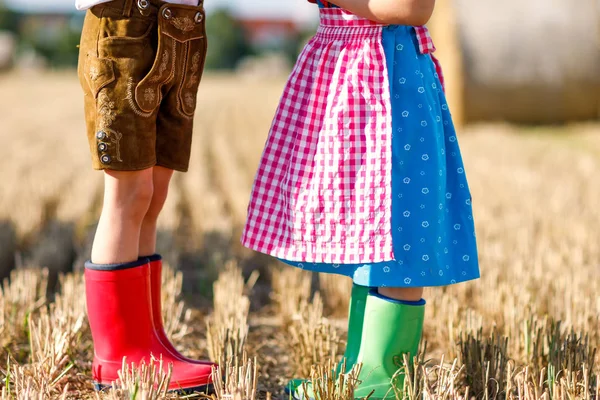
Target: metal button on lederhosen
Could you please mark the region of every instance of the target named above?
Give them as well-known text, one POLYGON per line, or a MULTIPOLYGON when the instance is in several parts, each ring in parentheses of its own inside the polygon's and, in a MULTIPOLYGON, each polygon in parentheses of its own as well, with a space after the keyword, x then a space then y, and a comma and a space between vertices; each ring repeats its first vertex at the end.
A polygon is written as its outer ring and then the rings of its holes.
POLYGON ((111 157, 107 154, 104 153, 107 152, 109 148, 108 144, 103 141, 108 138, 107 137, 107 133, 101 130, 96 133, 96 138, 98 142, 97 148, 99 153, 100 161, 104 164, 110 164, 111 160, 111 157))

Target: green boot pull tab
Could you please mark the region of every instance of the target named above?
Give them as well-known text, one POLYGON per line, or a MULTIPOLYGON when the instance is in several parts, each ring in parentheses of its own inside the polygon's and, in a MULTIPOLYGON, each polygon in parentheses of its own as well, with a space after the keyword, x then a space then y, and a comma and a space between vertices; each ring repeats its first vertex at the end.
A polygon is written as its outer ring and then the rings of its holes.
POLYGON ((359 378, 360 383, 355 391, 355 398, 363 398, 374 392, 370 399, 391 399, 395 397, 394 390, 392 386, 392 379, 396 377, 393 383, 398 391, 403 391, 404 374, 396 374, 398 370, 404 368, 404 355, 408 354, 411 359, 417 354, 422 333, 425 307, 424 301, 416 304, 408 304, 384 298, 372 291, 367 300, 361 346, 357 362, 362 364, 362 368, 359 378))
POLYGON ((356 363, 357 358, 360 350, 365 316, 365 311, 367 299, 371 288, 354 284, 353 287, 349 307, 347 343, 345 353, 342 360, 338 366, 338 372, 342 372, 346 373, 352 369, 356 363), (346 371, 341 371, 344 360, 346 361, 346 371))

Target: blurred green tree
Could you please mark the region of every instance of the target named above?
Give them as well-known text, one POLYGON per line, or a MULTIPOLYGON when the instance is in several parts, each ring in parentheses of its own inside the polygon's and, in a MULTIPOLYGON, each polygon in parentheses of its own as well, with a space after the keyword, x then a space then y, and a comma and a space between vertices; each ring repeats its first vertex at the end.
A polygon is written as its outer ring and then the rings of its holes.
POLYGON ((40 23, 38 18, 31 20, 31 16, 28 24, 24 24, 20 31, 20 46, 25 49, 31 49, 48 61, 49 66, 58 68, 65 67, 76 67, 78 58, 78 46, 80 39, 80 35, 83 23, 83 16, 78 14, 73 14, 66 17, 62 22, 54 24, 48 24, 40 23))
POLYGON ((225 9, 221 9, 211 14, 207 20, 206 25, 208 40, 208 50, 205 65, 206 69, 233 69, 242 58, 253 54, 252 48, 246 37, 244 31, 239 25, 229 10, 225 9))
POLYGON ((292 64, 296 62, 298 56, 304 47, 307 43, 314 35, 318 27, 313 28, 305 29, 300 32, 291 40, 287 41, 283 49, 283 51, 286 56, 292 64))
POLYGON ((4 5, 4 1, 0 0, 0 31, 8 31, 17 34, 19 30, 20 18, 20 14, 8 8, 4 5))

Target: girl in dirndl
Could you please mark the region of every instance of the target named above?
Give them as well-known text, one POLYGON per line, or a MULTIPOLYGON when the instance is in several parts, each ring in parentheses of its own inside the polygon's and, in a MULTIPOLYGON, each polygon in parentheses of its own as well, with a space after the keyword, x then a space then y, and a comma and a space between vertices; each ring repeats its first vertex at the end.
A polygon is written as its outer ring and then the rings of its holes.
MULTIPOLYGON (((395 397, 392 385, 402 391, 404 355, 415 356, 421 339, 425 307, 422 288, 454 284, 480 278, 470 191, 450 112, 445 97, 441 69, 433 54, 435 48, 424 25, 432 14, 435 0, 335 0, 336 5, 318 0, 320 19, 318 31, 302 51, 288 81, 272 124, 253 187, 242 242, 248 248, 271 255, 290 265, 307 270, 349 276, 354 282, 349 313, 347 347, 344 356, 348 370, 358 363, 363 364, 354 397, 380 399, 395 397)), ((309 381, 293 380, 286 389, 296 398, 313 397, 309 381)))

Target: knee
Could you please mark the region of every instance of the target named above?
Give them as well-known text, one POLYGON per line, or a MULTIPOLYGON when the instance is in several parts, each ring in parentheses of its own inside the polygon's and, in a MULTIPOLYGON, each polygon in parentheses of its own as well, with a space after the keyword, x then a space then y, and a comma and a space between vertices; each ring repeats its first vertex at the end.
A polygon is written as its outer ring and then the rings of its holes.
POLYGON ((142 179, 132 187, 131 200, 131 210, 139 210, 139 215, 143 216, 150 206, 151 202, 152 202, 154 190, 152 180, 142 179))
POLYGON ((155 185, 154 188, 149 206, 144 218, 148 221, 158 220, 159 215, 162 210, 167 198, 168 194, 168 186, 160 185, 155 185))
POLYGON ((118 212, 122 218, 137 222, 142 220, 147 212, 152 201, 154 191, 153 182, 151 171, 135 171, 137 172, 119 173, 106 173, 111 176, 106 179, 105 198, 105 207, 110 207, 118 212))
POLYGON ((153 192, 151 201, 145 217, 145 222, 150 223, 156 221, 166 201, 168 194, 170 181, 173 175, 173 170, 157 166, 153 171, 153 192))

